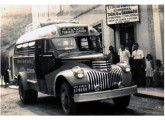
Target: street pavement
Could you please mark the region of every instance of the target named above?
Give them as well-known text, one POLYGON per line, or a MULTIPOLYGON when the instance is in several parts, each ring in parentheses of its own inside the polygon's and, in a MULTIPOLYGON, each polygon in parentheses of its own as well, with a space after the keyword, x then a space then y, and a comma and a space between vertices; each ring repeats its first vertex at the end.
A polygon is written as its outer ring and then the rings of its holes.
MULTIPOLYGON (((162 100, 144 97, 136 96, 132 96, 131 101, 127 109, 125 110, 120 110, 115 107, 111 99, 109 100, 105 100, 94 102, 82 103, 78 105, 78 113, 77 115, 123 115, 139 115, 137 116, 146 115, 164 115, 164 101, 162 100)), ((22 115, 34 116, 49 115, 63 115, 62 109, 61 107, 60 100, 50 96, 42 94, 39 94, 38 102, 35 104, 30 105, 26 105, 22 104, 19 98, 18 91, 17 89, 13 89, 5 88, 1 86, 0 88, 1 92, 0 97, 1 95, 1 115, 6 116, 17 115, 15 116, 22 115)))

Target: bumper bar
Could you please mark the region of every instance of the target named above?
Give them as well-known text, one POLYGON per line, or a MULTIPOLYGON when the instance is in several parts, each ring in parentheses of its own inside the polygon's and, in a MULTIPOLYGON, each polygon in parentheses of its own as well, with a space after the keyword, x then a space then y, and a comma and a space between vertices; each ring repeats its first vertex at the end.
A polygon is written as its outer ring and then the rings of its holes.
POLYGON ((87 93, 77 94, 74 95, 74 101, 76 102, 80 102, 95 101, 100 100, 113 98, 125 96, 130 95, 136 93, 137 93, 137 85, 134 85, 134 86, 122 88, 117 89, 113 90, 102 91, 96 92, 87 93))

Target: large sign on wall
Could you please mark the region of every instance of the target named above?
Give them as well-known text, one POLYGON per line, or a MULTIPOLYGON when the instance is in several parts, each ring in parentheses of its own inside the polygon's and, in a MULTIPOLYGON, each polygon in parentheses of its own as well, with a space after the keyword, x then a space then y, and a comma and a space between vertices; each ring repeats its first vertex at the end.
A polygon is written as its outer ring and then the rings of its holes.
POLYGON ((107 25, 116 24, 124 23, 135 22, 139 21, 139 14, 138 5, 106 5, 106 13, 107 25))

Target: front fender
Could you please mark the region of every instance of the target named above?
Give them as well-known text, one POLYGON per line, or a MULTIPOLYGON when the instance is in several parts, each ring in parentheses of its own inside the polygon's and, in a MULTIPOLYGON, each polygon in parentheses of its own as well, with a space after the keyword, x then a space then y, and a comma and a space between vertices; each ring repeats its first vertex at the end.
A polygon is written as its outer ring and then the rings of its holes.
POLYGON ((74 75, 72 70, 71 69, 62 71, 56 75, 54 82, 54 92, 55 94, 54 95, 56 96, 56 92, 57 82, 61 79, 57 79, 61 77, 65 78, 65 79, 72 87, 78 85, 82 85, 90 83, 89 82, 87 77, 87 73, 88 69, 86 68, 82 68, 84 71, 84 77, 81 79, 76 78, 75 75, 74 75))
POLYGON ((30 87, 27 82, 26 79, 27 81, 28 75, 26 72, 19 72, 18 77, 18 84, 21 82, 23 86, 24 90, 29 90, 30 88, 30 87))
POLYGON ((120 70, 122 78, 122 81, 125 86, 128 87, 131 85, 132 76, 131 71, 129 72, 125 72, 120 66, 116 65, 112 65, 112 69, 115 69, 116 68, 120 70))

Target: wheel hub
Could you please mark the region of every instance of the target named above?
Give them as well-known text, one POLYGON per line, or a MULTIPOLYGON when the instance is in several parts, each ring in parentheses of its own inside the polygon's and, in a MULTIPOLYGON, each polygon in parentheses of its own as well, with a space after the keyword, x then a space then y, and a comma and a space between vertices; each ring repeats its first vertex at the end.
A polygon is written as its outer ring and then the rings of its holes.
POLYGON ((69 106, 68 105, 68 97, 65 91, 63 91, 61 96, 61 100, 62 106, 65 111, 68 111, 69 106))

